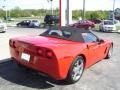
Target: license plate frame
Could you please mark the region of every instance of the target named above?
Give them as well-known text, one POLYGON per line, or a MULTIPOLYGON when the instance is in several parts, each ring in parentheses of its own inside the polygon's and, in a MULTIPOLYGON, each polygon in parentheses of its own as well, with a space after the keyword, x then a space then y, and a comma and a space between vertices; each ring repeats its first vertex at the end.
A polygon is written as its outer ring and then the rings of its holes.
POLYGON ((30 60, 30 54, 24 53, 21 54, 21 59, 26 61, 29 62, 30 60))

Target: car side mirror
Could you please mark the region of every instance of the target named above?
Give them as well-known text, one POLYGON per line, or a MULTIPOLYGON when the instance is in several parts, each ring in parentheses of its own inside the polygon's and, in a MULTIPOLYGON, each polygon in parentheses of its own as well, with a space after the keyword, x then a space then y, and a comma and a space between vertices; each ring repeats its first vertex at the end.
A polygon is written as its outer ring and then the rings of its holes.
POLYGON ((102 39, 98 39, 99 44, 104 43, 104 40, 102 39))

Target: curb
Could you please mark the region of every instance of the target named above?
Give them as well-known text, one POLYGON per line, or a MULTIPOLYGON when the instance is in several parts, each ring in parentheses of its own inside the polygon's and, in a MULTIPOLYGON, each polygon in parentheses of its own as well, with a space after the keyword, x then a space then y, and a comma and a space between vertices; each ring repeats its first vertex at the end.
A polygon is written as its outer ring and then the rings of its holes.
POLYGON ((3 63, 10 61, 12 61, 12 59, 11 58, 7 58, 7 59, 0 60, 0 64, 3 63))

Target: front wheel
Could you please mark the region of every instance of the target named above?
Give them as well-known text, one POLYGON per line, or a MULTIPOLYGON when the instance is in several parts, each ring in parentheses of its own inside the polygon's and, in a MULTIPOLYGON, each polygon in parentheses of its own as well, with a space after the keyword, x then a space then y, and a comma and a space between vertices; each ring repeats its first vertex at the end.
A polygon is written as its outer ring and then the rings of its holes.
POLYGON ((70 83, 74 83, 78 81, 79 81, 80 77, 81 78, 84 68, 84 60, 82 56, 78 56, 72 64, 68 73, 67 79, 66 80, 70 83))

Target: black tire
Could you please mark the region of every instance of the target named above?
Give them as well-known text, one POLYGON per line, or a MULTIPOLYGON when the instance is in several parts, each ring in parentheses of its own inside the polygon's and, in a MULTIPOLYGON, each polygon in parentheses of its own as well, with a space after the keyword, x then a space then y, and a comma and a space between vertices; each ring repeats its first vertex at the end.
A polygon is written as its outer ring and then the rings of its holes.
POLYGON ((67 76, 66 80, 68 83, 72 84, 72 83, 75 83, 75 82, 79 81, 82 75, 84 70, 84 58, 82 56, 78 56, 74 61, 71 66, 69 72, 68 72, 68 76, 67 76), (75 77, 73 76, 75 74, 75 71, 74 70, 76 66, 76 63, 79 61, 79 64, 82 66, 81 68, 78 69, 77 67, 78 70, 77 73, 79 73, 78 77, 77 75, 75 77), (75 77, 77 77, 75 78, 75 77))
POLYGON ((22 25, 18 24, 17 23, 17 27, 20 27, 22 25))
POLYGON ((99 28, 99 31, 102 32, 102 30, 103 29, 99 28))
POLYGON ((112 57, 113 49, 113 45, 111 45, 109 49, 106 57, 104 58, 106 59, 110 59, 112 57))
POLYGON ((2 33, 5 33, 7 31, 2 31, 2 33))
POLYGON ((102 32, 104 32, 104 29, 100 27, 99 26, 99 31, 102 32))

